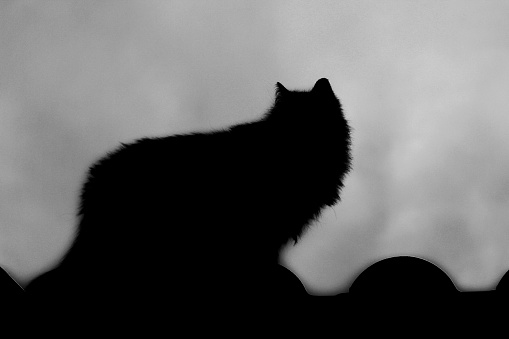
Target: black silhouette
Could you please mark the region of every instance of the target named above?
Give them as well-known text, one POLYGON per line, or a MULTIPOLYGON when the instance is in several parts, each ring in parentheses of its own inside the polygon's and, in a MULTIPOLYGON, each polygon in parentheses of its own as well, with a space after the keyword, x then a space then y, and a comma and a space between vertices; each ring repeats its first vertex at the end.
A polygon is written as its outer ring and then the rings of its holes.
POLYGON ((401 256, 382 260, 370 266, 361 273, 354 281, 350 288, 350 294, 360 296, 396 298, 397 297, 407 297, 438 296, 451 295, 458 292, 451 279, 437 266, 426 260, 418 258, 406 256, 401 256))
POLYGON ((9 300, 17 300, 23 296, 23 290, 10 276, 1 266, 0 269, 0 300, 4 301, 9 300))
POLYGON ((26 319, 25 315, 26 313, 25 294, 23 289, 1 266, 0 269, 0 295, 2 315, 2 324, 10 328, 20 328, 19 325, 26 319))
POLYGON ((497 292, 507 294, 509 291, 509 271, 502 276, 496 287, 496 290, 497 292))
POLYGON ((57 268, 35 279, 26 289, 33 298, 58 298, 86 302, 126 299, 136 302, 191 300, 238 300, 307 295, 301 283, 290 271, 279 265, 279 251, 291 238, 296 243, 306 227, 319 216, 323 208, 337 204, 345 175, 350 169, 350 130, 340 105, 327 79, 319 79, 311 91, 289 91, 278 82, 274 106, 258 121, 238 125, 219 131, 155 138, 145 138, 122 146, 101 159, 91 167, 81 193, 79 232, 72 246, 57 268))

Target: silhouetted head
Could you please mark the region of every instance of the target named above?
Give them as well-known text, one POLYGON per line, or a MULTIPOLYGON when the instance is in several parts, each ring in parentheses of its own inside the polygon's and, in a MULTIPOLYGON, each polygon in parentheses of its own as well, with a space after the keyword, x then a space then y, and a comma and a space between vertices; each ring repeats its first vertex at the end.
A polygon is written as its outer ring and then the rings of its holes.
POLYGON ((301 161, 295 164, 297 170, 305 168, 305 175, 313 177, 311 182, 321 191, 314 192, 316 199, 320 198, 320 203, 331 206, 337 203, 345 174, 349 171, 351 166, 350 137, 350 128, 343 114, 342 107, 331 86, 327 79, 323 78, 317 81, 311 90, 307 91, 293 90, 286 89, 281 83, 277 82, 275 102, 266 119, 274 129, 278 138, 277 142, 287 146, 283 153, 288 154, 287 159, 298 159, 301 161))
POLYGON ((310 91, 292 90, 287 90, 279 81, 276 85, 276 94, 275 103, 268 118, 276 120, 274 122, 284 122, 287 128, 308 128, 312 127, 319 128, 323 134, 324 121, 335 123, 335 132, 339 126, 345 123, 340 102, 334 93, 328 79, 322 78, 316 82, 314 86, 310 91))
POLYGON ((350 138, 350 128, 343 114, 340 102, 334 93, 328 80, 322 77, 309 91, 289 90, 277 82, 275 102, 261 122, 263 129, 259 142, 263 144, 263 163, 267 165, 261 172, 265 173, 264 182, 271 182, 269 194, 260 199, 282 216, 277 219, 267 217, 279 225, 273 237, 279 247, 291 238, 296 242, 310 223, 318 218, 323 208, 336 204, 339 199, 344 177, 351 167, 350 138))

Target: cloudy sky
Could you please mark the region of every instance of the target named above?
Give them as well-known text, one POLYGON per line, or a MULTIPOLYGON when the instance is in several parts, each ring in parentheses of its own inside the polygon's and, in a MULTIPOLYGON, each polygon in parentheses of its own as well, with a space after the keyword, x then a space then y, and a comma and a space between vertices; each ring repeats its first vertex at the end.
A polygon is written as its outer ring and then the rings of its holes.
POLYGON ((509 1, 357 1, 18 1, 0 2, 0 264, 23 285, 58 260, 72 238, 77 195, 87 167, 105 151, 136 138, 221 127, 259 117, 271 103, 275 83, 279 81, 289 88, 310 88, 318 78, 327 77, 344 106, 346 116, 354 129, 353 142, 354 168, 346 182, 341 204, 326 211, 298 245, 287 250, 283 260, 302 280, 311 294, 328 294, 346 286, 359 272, 378 259, 405 254, 425 258, 439 265, 461 290, 492 289, 509 267, 509 23, 509 1))

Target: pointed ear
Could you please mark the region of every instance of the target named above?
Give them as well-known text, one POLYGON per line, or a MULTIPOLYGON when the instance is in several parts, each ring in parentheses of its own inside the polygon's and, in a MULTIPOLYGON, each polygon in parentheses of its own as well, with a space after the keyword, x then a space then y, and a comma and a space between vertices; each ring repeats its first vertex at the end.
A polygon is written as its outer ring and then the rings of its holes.
POLYGON ((315 84, 312 90, 310 90, 314 93, 326 94, 333 94, 333 91, 328 79, 324 78, 320 78, 315 84))
POLYGON ((281 98, 281 97, 286 95, 289 91, 279 82, 277 82, 276 87, 276 96, 277 98, 281 98))

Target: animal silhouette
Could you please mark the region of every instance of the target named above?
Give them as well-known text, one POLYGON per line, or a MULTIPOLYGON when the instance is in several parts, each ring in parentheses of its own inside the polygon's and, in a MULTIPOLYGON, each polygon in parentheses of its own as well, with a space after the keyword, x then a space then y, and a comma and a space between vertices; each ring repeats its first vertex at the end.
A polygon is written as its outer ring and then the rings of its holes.
POLYGON ((293 297, 307 294, 298 278, 279 264, 279 252, 291 240, 296 243, 304 231, 320 214, 323 209, 338 202, 345 175, 351 167, 350 129, 328 79, 319 79, 310 91, 290 91, 278 82, 274 104, 259 120, 236 125, 217 131, 141 139, 129 144, 124 144, 99 160, 91 167, 82 189, 78 215, 79 226, 73 245, 57 267, 37 278, 28 286, 27 291, 34 299, 43 298, 89 302, 100 300, 130 300, 143 303, 157 300, 186 301, 228 300, 293 297))

